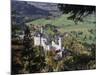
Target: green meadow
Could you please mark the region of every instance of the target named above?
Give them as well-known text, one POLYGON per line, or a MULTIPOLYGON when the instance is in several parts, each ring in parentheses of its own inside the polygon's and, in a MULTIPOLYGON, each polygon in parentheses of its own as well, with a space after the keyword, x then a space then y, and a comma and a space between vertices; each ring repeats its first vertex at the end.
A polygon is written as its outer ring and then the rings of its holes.
MULTIPOLYGON (((83 41, 84 42, 91 43, 89 44, 94 43, 95 43, 96 36, 95 38, 96 32, 96 19, 94 15, 92 14, 93 15, 89 15, 83 18, 83 22, 80 22, 79 20, 78 24, 74 24, 76 23, 72 20, 66 19, 71 15, 69 14, 64 14, 60 16, 55 18, 48 19, 42 18, 35 20, 34 20, 25 24, 30 25, 34 25, 32 24, 37 25, 43 25, 41 26, 48 24, 54 25, 54 26, 58 27, 58 29, 61 33, 68 32, 72 34, 74 36, 75 34, 75 37, 79 40, 83 41), (78 34, 81 33, 83 34, 78 34)), ((53 32, 49 30, 47 30, 50 32, 53 32)))

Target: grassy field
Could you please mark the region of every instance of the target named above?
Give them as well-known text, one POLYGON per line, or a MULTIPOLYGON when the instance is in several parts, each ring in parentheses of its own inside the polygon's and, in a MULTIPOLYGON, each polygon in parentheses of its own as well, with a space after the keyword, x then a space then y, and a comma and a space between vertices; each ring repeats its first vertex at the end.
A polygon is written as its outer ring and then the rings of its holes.
POLYGON ((69 20, 66 18, 70 16, 70 14, 64 14, 56 18, 47 19, 43 18, 39 19, 26 23, 28 25, 32 24, 37 25, 43 25, 41 26, 48 24, 49 24, 59 27, 59 29, 58 30, 62 33, 66 32, 70 32, 74 31, 76 33, 75 36, 77 33, 77 38, 81 40, 85 38, 83 37, 86 37, 86 40, 83 40, 89 43, 95 42, 95 36, 96 32, 95 34, 96 26, 96 19, 95 15, 89 15, 83 19, 85 21, 81 22, 77 22, 79 23, 76 25, 73 20, 69 20), (89 30, 93 30, 95 32, 93 33, 89 32, 89 30), (78 35, 78 32, 82 32, 82 34, 80 35, 78 35))
POLYGON ((44 19, 46 18, 39 19, 26 23, 28 25, 32 24, 36 25, 40 25, 51 24, 57 26, 61 28, 61 31, 66 31, 77 30, 81 30, 79 29, 83 30, 89 28, 94 28, 95 26, 96 25, 92 22, 95 22, 95 17, 93 16, 86 16, 88 17, 84 18, 84 22, 79 22, 78 25, 75 25, 74 21, 73 20, 69 20, 66 18, 70 16, 71 15, 67 14, 68 15, 64 14, 61 16, 56 18, 48 19, 44 19))
POLYGON ((42 25, 40 24, 44 25, 47 24, 51 24, 57 26, 66 25, 73 24, 75 23, 71 20, 69 20, 66 18, 70 15, 63 15, 61 16, 56 18, 48 19, 43 19, 45 18, 35 20, 27 23, 28 25, 31 24, 42 25))

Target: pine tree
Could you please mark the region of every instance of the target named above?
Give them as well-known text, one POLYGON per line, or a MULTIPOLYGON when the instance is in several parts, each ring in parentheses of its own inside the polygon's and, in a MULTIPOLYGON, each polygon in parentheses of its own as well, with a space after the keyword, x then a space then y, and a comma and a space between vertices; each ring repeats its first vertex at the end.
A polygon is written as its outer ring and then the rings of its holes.
POLYGON ((23 46, 24 44, 24 49, 22 53, 23 65, 24 63, 23 67, 24 65, 23 72, 24 73, 30 73, 30 68, 32 63, 31 62, 33 59, 34 55, 34 51, 32 45, 32 40, 30 30, 28 26, 25 27, 24 35, 23 46))
POLYGON ((33 45, 33 41, 34 41, 31 36, 30 29, 27 25, 25 28, 24 35, 25 33, 23 42, 24 48, 24 49, 22 53, 22 58, 24 66, 23 64, 24 69, 23 67, 23 73, 30 73, 41 72, 45 65, 45 56, 44 58, 43 48, 41 46, 35 47, 31 46, 33 45))

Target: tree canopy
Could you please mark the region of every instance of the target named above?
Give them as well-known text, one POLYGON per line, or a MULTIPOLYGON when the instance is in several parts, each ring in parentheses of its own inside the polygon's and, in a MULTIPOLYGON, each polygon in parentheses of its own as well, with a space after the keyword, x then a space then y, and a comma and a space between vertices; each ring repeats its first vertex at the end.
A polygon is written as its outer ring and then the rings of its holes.
POLYGON ((67 4, 58 4, 58 8, 64 13, 69 14, 67 13, 72 13, 70 14, 72 15, 67 18, 75 21, 75 22, 79 21, 83 21, 83 17, 87 16, 88 15, 96 12, 96 6, 82 5, 73 5, 69 4, 71 5, 67 4))

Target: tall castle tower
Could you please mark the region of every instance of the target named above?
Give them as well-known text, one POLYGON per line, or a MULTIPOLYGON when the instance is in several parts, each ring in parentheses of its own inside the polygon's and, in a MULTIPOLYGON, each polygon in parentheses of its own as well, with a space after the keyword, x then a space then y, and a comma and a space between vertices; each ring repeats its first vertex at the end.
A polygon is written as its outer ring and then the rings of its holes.
POLYGON ((61 39, 62 40, 60 36, 58 40, 58 41, 60 49, 62 48, 62 44, 61 41, 62 43, 61 39))

